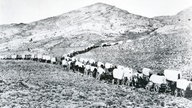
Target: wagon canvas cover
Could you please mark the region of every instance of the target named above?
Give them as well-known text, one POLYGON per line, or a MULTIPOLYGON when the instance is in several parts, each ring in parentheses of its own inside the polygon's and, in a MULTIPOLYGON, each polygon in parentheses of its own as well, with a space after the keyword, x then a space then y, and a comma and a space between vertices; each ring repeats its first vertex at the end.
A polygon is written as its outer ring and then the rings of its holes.
POLYGON ((177 82, 176 86, 178 86, 176 87, 184 90, 186 90, 186 89, 192 82, 185 79, 178 79, 177 82))
POLYGON ((113 77, 117 79, 123 79, 123 73, 124 75, 123 70, 119 69, 114 69, 113 72, 113 77))
POLYGON ((153 75, 150 77, 150 81, 154 83, 161 84, 165 84, 166 83, 166 79, 165 76, 153 75))
POLYGON ((165 70, 164 73, 165 76, 168 80, 173 81, 177 81, 178 79, 178 78, 179 73, 181 77, 181 72, 180 71, 170 70, 165 70))

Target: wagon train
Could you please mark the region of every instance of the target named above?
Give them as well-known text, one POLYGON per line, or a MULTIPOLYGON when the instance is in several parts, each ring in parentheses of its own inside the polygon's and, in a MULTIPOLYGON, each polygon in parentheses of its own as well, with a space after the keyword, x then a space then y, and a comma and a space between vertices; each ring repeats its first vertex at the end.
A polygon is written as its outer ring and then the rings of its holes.
MULTIPOLYGON (((76 58, 71 56, 75 54, 77 53, 73 50, 72 53, 75 53, 74 54, 68 53, 70 54, 64 54, 64 55, 60 57, 56 57, 45 54, 24 54, 2 55, 0 56, 0 60, 30 60, 38 62, 49 63, 57 65, 61 65, 64 69, 65 70, 72 70, 72 71, 82 75, 87 75, 95 78, 99 80, 104 80, 113 84, 123 85, 128 86, 143 88, 150 91, 156 92, 169 93, 175 96, 179 96, 184 97, 189 96, 189 92, 190 94, 192 90, 192 81, 182 78, 182 72, 176 70, 170 69, 165 69, 163 73, 158 73, 148 68, 142 68, 142 71, 128 67, 120 65, 116 65, 109 63, 108 62, 104 63, 100 61, 95 61, 94 59, 80 58, 76 58)), ((86 48, 85 51, 89 50, 89 49, 95 47, 93 46, 86 48)))

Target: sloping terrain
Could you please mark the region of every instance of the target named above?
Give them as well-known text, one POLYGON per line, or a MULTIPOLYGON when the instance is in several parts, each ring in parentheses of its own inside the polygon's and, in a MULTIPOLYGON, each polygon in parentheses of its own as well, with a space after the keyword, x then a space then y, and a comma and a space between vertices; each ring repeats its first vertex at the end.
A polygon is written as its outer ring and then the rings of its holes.
POLYGON ((132 14, 124 10, 105 4, 101 3, 97 3, 92 5, 75 10, 61 15, 48 18, 37 21, 27 24, 19 23, 21 24, 1 25, 0 28, 0 53, 10 53, 27 51, 47 53, 53 52, 56 55, 55 51, 69 52, 69 51, 88 46, 88 45, 93 44, 100 43, 104 41, 113 41, 125 39, 135 39, 143 36, 148 34, 163 25, 157 20, 148 18, 137 15, 132 14))
POLYGON ((145 107, 152 108, 160 108, 164 107, 181 108, 191 108, 192 104, 192 101, 187 99, 178 97, 176 98, 172 96, 164 94, 159 94, 147 91, 143 89, 135 89, 125 86, 120 86, 109 84, 104 83, 96 80, 96 79, 85 76, 77 76, 77 74, 70 71, 69 72, 65 71, 59 66, 50 64, 42 63, 31 61, 10 61, 0 61, 0 74, 3 78, 6 84, 1 82, 0 90, 4 90, 0 94, 0 108, 15 107, 35 108, 39 107, 54 108, 87 108, 110 107, 126 107, 131 108, 136 107, 141 108, 145 107))
POLYGON ((191 73, 192 73, 191 69, 192 65, 192 28, 192 24, 190 20, 187 20, 192 18, 191 13, 192 8, 190 8, 178 13, 177 15, 168 17, 164 17, 160 20, 160 18, 155 18, 157 19, 161 21, 164 26, 157 29, 152 33, 149 35, 133 40, 129 40, 125 43, 122 45, 115 46, 95 49, 90 52, 77 56, 79 57, 83 57, 94 58, 97 60, 105 62, 111 62, 115 64, 119 64, 139 69, 146 67, 153 69, 157 72, 161 72, 165 69, 169 69, 180 70, 184 73, 185 73, 184 77, 188 79, 191 73), (175 21, 172 19, 178 19, 179 17, 181 21, 177 23, 172 23, 175 21), (171 18, 172 20, 169 19, 171 18))
POLYGON ((192 7, 190 7, 186 9, 173 16, 161 16, 155 17, 152 19, 159 20, 162 24, 167 25, 171 25, 180 24, 187 25, 185 24, 190 25, 192 24, 191 22, 192 16, 190 13, 192 12, 192 7))
MULTIPOLYGON (((191 8, 182 11, 174 16, 165 16, 153 18, 148 18, 132 14, 124 10, 106 4, 98 3, 60 15, 27 24, 19 23, 21 24, 1 25, 0 28, 0 54, 29 53, 29 52, 42 53, 59 56, 75 50, 80 50, 92 44, 99 44, 105 42, 114 42, 122 40, 127 43, 113 46, 98 48, 77 56, 80 57, 94 58, 95 60, 132 67, 136 69, 140 69, 143 67, 148 67, 155 70, 157 72, 161 72, 166 68, 181 70, 187 73, 191 73, 192 61, 192 42, 191 15, 190 17, 191 8)), ((118 87, 118 86, 96 81, 96 79, 78 76, 74 73, 65 71, 59 66, 29 61, 0 61, 0 76, 7 84, 1 83, 1 92, 3 89, 3 93, 0 93, 0 107, 17 107, 21 106, 26 107, 60 107, 64 106, 69 107, 94 107, 98 106, 121 107, 149 107, 154 108, 169 107, 178 108, 176 107, 191 108, 192 104, 188 99, 180 98, 181 97, 176 98, 165 94, 158 94, 140 89, 133 90, 130 88, 123 86, 118 87)), ((184 77, 188 77, 189 75, 185 73, 184 77)))

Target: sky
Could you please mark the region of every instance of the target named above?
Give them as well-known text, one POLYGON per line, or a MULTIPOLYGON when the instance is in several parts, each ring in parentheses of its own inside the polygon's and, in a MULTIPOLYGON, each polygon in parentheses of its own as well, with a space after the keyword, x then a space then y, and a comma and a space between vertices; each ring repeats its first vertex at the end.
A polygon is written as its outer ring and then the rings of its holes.
POLYGON ((27 23, 35 21, 49 17, 58 15, 89 5, 99 2, 104 3, 115 6, 122 9, 126 10, 131 13, 140 15, 148 17, 160 16, 165 15, 173 15, 184 9, 188 8, 192 6, 192 0, 0 0, 0 24, 21 23, 27 23))

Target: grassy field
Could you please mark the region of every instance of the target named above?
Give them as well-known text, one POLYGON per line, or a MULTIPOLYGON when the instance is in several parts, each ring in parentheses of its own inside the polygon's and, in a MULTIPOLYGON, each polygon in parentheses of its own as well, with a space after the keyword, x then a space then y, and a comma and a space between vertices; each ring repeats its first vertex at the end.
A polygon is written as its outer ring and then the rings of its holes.
POLYGON ((191 108, 192 104, 192 101, 184 98, 178 97, 176 98, 172 96, 164 94, 159 94, 147 91, 143 89, 136 89, 126 86, 119 86, 105 83, 101 81, 98 81, 93 78, 85 76, 78 76, 77 74, 70 71, 64 71, 62 66, 43 63, 39 63, 32 61, 0 61, 0 77, 4 80, 6 84, 2 83, 1 82, 0 105, 1 108, 10 108, 8 107, 17 108, 28 108, 26 107, 35 108, 93 108, 106 107, 131 108, 160 108, 164 107, 175 108, 191 108))

